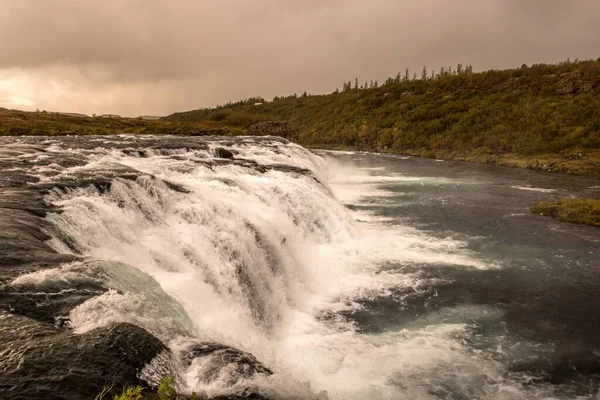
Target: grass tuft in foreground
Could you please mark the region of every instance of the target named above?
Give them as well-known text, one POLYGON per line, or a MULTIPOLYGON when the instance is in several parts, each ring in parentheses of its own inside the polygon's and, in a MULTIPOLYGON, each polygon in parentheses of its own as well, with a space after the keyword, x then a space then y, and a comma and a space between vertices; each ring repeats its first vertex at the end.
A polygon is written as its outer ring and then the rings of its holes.
POLYGON ((600 227, 600 199, 569 199, 559 202, 543 202, 531 207, 531 212, 537 214, 554 217, 562 221, 568 222, 585 224, 593 226, 600 227))
MULTIPOLYGON (((163 376, 156 392, 157 393, 145 395, 144 390, 141 386, 131 386, 125 387, 121 393, 113 397, 113 400, 140 400, 144 399, 161 400, 176 400, 179 398, 177 393, 175 377, 171 376, 163 376)), ((105 396, 114 388, 110 385, 103 388, 103 389, 95 398, 95 400, 104 400, 105 396)), ((194 391, 189 398, 189 400, 201 400, 194 391)))

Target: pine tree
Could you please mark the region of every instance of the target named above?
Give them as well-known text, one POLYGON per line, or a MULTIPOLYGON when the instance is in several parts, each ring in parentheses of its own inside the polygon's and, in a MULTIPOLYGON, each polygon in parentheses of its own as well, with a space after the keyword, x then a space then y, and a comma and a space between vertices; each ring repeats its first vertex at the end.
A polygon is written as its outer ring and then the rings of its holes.
POLYGON ((424 81, 428 79, 428 74, 426 66, 423 66, 422 72, 421 79, 422 80, 424 81))

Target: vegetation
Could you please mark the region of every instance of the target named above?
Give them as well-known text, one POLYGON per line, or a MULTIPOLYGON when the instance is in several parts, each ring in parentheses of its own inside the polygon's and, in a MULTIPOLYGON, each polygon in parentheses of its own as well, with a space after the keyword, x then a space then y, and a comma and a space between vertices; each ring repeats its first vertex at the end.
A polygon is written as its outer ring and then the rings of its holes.
POLYGON ((171 377, 164 377, 162 378, 158 388, 158 396, 159 400, 175 400, 177 396, 175 385, 175 377, 169 376, 171 377))
POLYGON ((132 387, 130 386, 125 389, 121 394, 114 397, 114 400, 141 400, 143 397, 142 391, 142 387, 140 386, 132 387))
POLYGON ((381 85, 377 82, 359 84, 358 80, 344 82, 342 89, 327 95, 295 95, 275 98, 270 102, 254 98, 209 109, 172 114, 164 120, 182 122, 218 122, 230 127, 245 128, 255 123, 270 120, 287 120, 299 132, 299 143, 309 147, 367 150, 535 168, 547 170, 600 175, 600 58, 598 61, 564 62, 554 65, 539 64, 508 70, 493 70, 475 73, 470 66, 445 67, 431 73, 425 67, 418 77, 407 71, 387 80, 381 85))
POLYGON ((570 199, 559 202, 545 202, 537 204, 530 209, 532 213, 553 217, 566 222, 580 223, 600 227, 600 199, 570 199))
MULTIPOLYGON (((156 393, 144 395, 144 389, 140 386, 131 386, 125 387, 121 393, 113 397, 113 400, 139 400, 143 399, 162 400, 176 400, 178 397, 176 386, 175 377, 169 376, 162 377, 156 393)), ((104 387, 100 394, 95 397, 95 400, 103 400, 113 388, 113 384, 108 386, 104 387)), ((200 400, 194 391, 189 398, 189 400, 200 400)))
POLYGON ((135 118, 109 117, 96 117, 78 116, 43 112, 27 112, 0 108, 0 136, 27 135, 91 135, 124 134, 213 134, 230 135, 243 133, 243 129, 232 127, 225 127, 221 123, 209 121, 191 122, 173 122, 135 118))

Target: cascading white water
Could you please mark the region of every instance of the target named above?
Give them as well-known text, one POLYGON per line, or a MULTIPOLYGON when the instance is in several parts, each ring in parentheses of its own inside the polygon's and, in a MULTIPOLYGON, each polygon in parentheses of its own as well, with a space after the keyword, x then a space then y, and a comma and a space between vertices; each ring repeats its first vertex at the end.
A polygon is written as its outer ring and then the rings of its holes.
MULTIPOLYGON (((392 226, 365 213, 352 213, 335 196, 348 203, 366 195, 384 197, 386 193, 369 185, 384 179, 372 177, 368 171, 349 170, 330 165, 297 145, 268 141, 258 144, 249 140, 228 145, 241 158, 267 165, 282 164, 310 170, 313 175, 275 170, 264 172, 231 163, 211 167, 203 163, 221 143, 217 140, 207 151, 148 152, 146 159, 107 149, 88 153, 89 165, 57 171, 61 176, 127 167, 143 173, 134 180, 115 178, 106 194, 93 187, 54 192, 47 198, 63 210, 48 217, 63 233, 52 240, 52 245, 61 252, 77 251, 95 261, 84 265, 80 263, 20 277, 13 285, 37 279, 77 279, 78 274, 95 274, 114 290, 88 300, 70 312, 70 323, 77 333, 118 321, 133 322, 145 328, 176 349, 190 338, 220 342, 251 353, 275 372, 272 377, 257 377, 255 383, 283 396, 301 396, 304 382, 315 392, 325 390, 331 399, 408 399, 429 397, 431 388, 452 381, 458 392, 479 396, 469 387, 493 385, 498 398, 504 397, 500 364, 470 351, 462 343, 469 331, 460 314, 439 316, 440 321, 377 334, 363 334, 336 313, 360 308, 355 299, 383 296, 400 287, 418 291, 429 285, 413 273, 384 273, 378 268, 382 262, 449 264, 484 269, 492 266, 465 250, 461 242, 451 239, 435 239, 413 228, 392 226), (185 190, 171 190, 170 183, 185 190)), ((235 393, 236 387, 227 387, 227 380, 199 381, 203 363, 193 363, 183 372, 185 390, 208 394, 235 393)), ((484 313, 488 310, 474 309, 468 313, 484 313)))

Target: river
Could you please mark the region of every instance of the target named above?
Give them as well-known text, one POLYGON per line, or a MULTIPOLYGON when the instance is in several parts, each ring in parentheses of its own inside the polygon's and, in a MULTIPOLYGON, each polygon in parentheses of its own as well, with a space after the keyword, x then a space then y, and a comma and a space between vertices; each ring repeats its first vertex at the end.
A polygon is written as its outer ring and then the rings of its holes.
POLYGON ((595 398, 600 380, 600 307, 596 298, 600 284, 600 230, 530 214, 529 207, 537 202, 576 196, 600 196, 598 179, 456 162, 354 152, 312 152, 278 138, 156 137, 117 136, 113 137, 74 137, 4 138, 0 144, 1 183, 0 225, 3 229, 0 280, 0 398, 91 398, 109 382, 154 385, 165 375, 176 376, 180 392, 216 398, 325 399, 559 399, 595 398))

